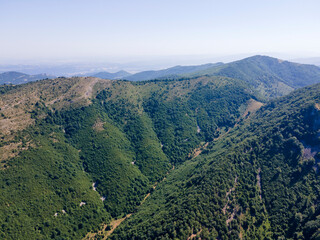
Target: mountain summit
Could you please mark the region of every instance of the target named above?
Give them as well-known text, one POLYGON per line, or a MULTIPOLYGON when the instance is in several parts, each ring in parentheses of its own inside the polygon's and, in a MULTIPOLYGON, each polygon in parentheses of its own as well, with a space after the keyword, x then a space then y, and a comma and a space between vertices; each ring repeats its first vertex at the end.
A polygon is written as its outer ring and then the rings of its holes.
POLYGON ((266 56, 257 55, 252 57, 222 65, 217 67, 213 67, 205 70, 194 73, 190 76, 211 75, 223 76, 242 80, 253 86, 260 89, 261 93, 268 98, 277 97, 286 94, 295 89, 320 82, 320 68, 316 66, 312 65, 294 63, 266 56))

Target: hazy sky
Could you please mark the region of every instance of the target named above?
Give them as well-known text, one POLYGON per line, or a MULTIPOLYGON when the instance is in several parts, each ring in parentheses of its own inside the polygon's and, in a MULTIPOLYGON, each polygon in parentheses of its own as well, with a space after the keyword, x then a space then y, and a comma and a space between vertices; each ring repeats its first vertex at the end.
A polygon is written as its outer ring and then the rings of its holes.
POLYGON ((218 56, 248 53, 282 53, 291 56, 320 56, 320 0, 314 0, 176 0, 48 0, 0 0, 0 63, 12 61, 22 63, 27 60, 115 60, 161 57, 165 56, 198 55, 213 55, 218 56))

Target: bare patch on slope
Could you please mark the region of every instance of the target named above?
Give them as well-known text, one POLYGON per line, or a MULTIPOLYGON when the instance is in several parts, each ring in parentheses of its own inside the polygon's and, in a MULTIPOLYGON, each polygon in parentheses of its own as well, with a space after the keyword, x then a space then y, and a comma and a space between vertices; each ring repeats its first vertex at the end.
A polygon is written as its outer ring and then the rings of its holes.
POLYGON ((101 119, 97 119, 93 126, 93 128, 94 130, 99 132, 104 130, 104 123, 101 119))
MULTIPOLYGON (((201 228, 200 231, 195 234, 193 232, 187 239, 187 240, 191 240, 197 237, 201 234, 202 230, 201 228)), ((200 240, 202 239, 200 238, 199 238, 200 240)))
POLYGON ((202 151, 206 149, 209 143, 209 142, 206 143, 197 148, 193 150, 193 152, 188 155, 189 160, 190 158, 193 159, 200 155, 202 152, 202 151))
POLYGON ((263 103, 257 101, 253 99, 251 99, 247 102, 247 106, 245 111, 242 116, 244 118, 248 116, 250 114, 255 112, 263 106, 263 103))
MULTIPOLYGON (((111 84, 111 80, 107 80, 95 78, 59 78, 55 79, 51 79, 34 82, 22 85, 9 91, 6 93, 1 95, 0 104, 0 161, 2 161, 15 156, 18 155, 19 151, 12 152, 18 147, 12 143, 18 132, 21 131, 34 124, 35 120, 32 115, 39 108, 48 108, 44 111, 40 112, 36 116, 37 119, 42 119, 46 117, 46 112, 64 109, 68 109, 70 107, 79 107, 91 104, 90 98, 94 97, 97 92, 111 84), (99 82, 99 89, 94 87, 99 82)), ((21 148, 21 151, 28 148, 21 148)))
POLYGON ((230 222, 234 219, 235 215, 239 209, 239 207, 237 204, 233 209, 231 206, 230 201, 231 203, 230 196, 235 190, 237 185, 237 183, 238 177, 236 176, 235 178, 233 187, 229 189, 229 190, 226 194, 227 203, 225 205, 222 210, 223 214, 226 215, 227 215, 226 225, 228 226, 230 222))
POLYGON ((256 179, 257 177, 257 184, 259 193, 259 197, 261 201, 262 200, 262 196, 261 183, 261 174, 260 176, 261 172, 261 168, 259 168, 257 174, 256 179))

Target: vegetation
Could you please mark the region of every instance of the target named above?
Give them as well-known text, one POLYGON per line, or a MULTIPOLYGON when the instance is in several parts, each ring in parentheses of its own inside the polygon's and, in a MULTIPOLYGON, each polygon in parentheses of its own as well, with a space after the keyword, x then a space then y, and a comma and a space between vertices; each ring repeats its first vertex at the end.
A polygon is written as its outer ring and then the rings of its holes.
POLYGON ((28 82, 30 82, 42 79, 55 78, 52 76, 50 76, 46 74, 42 74, 30 75, 23 73, 11 71, 10 72, 6 72, 0 73, 0 85, 3 84, 20 84, 28 82))
MULTIPOLYGON (((249 63, 232 77, 209 75, 137 82, 104 80, 95 78, 80 78, 45 80, 16 86, 6 85, 0 87, 0 154, 1 158, 0 173, 0 239, 81 239, 89 232, 96 231, 104 224, 109 224, 112 218, 124 219, 125 215, 132 213, 111 235, 110 239, 218 239, 318 239, 320 222, 319 191, 319 163, 320 85, 303 88, 284 97, 270 101, 256 112, 266 97, 272 97, 267 79, 286 78, 289 85, 291 73, 277 72, 274 66, 262 70, 261 63, 266 61, 259 58, 255 60, 260 67, 252 69, 249 63), (274 73, 274 78, 265 77, 264 88, 261 84, 262 78, 254 82, 255 74, 262 76, 267 70, 274 73), (200 149, 195 156, 191 154, 195 149, 200 149)), ((293 72, 300 71, 298 66, 293 72)))
POLYGON ((30 129, 28 133, 28 137, 33 139, 36 145, 28 150, 23 152, 13 160, 8 162, 6 170, 1 170, 0 179, 1 196, 0 215, 1 222, 0 235, 2 239, 65 239, 69 238, 79 239, 89 231, 98 227, 101 222, 109 220, 110 216, 106 211, 98 194, 91 189, 91 178, 82 169, 79 154, 77 150, 66 143, 62 133, 61 129, 47 127, 30 129), (48 130, 54 131, 54 134, 49 136, 48 130), (80 206, 80 202, 85 202, 85 206, 80 206))
POLYGON ((124 78, 131 75, 130 73, 122 70, 114 73, 104 72, 102 72, 96 73, 90 76, 95 77, 96 77, 104 79, 119 79, 124 78))
POLYGON ((320 82, 320 68, 312 65, 300 64, 284 61, 278 59, 265 56, 255 56, 244 59, 201 71, 190 74, 193 76, 197 76, 206 74, 209 75, 223 76, 243 80, 258 90, 262 97, 269 99, 285 95, 295 89, 320 82))
POLYGON ((233 129, 228 136, 220 141, 212 142, 204 154, 197 158, 186 162, 171 174, 157 189, 136 214, 129 219, 113 234, 112 239, 186 239, 193 234, 206 239, 236 239, 240 237, 244 239, 318 239, 320 211, 319 201, 320 197, 319 156, 314 153, 318 151, 319 142, 319 125, 320 113, 317 104, 320 100, 320 84, 315 86, 302 89, 288 96, 272 102, 261 109, 252 119, 233 129))
POLYGON ((0 85, 0 94, 3 94, 16 87, 10 84, 9 85, 5 84, 6 85, 0 85))
POLYGON ((207 64, 192 66, 177 66, 169 68, 156 71, 147 71, 139 72, 135 74, 125 76, 122 78, 127 80, 134 81, 142 81, 149 80, 166 78, 171 77, 169 78, 175 77, 179 77, 179 75, 185 74, 189 74, 195 72, 208 69, 215 66, 221 65, 223 63, 209 64, 211 63, 207 64))
MULTIPOLYGON (((110 216, 119 217, 135 211, 147 193, 153 190, 152 185, 161 181, 173 164, 178 164, 186 160, 189 153, 201 143, 219 135, 218 127, 227 128, 235 122, 240 115, 240 106, 246 104, 247 100, 253 97, 245 87, 235 80, 215 77, 207 78, 200 78, 133 83, 125 81, 101 82, 102 86, 89 106, 82 98, 82 79, 66 79, 41 81, 15 87, 3 86, 5 99, 15 95, 23 96, 24 106, 12 104, 13 108, 20 109, 28 105, 32 124, 27 127, 18 129, 12 134, 12 140, 3 137, 2 146, 18 146, 21 153, 6 161, 1 174, 3 178, 2 234, 3 238, 21 239, 28 235, 32 238, 71 238, 76 239, 99 226, 103 222, 107 223, 110 216), (27 89, 39 89, 38 96, 29 98, 27 89), (201 132, 197 132, 197 126, 201 127, 201 132), (63 97, 64 102, 55 99, 63 97), (91 213, 82 211, 87 208, 91 213), (50 226, 46 222, 54 221, 50 226), (87 203, 80 207, 81 202, 87 203), (23 230, 16 231, 20 226, 23 230), (12 207, 13 202, 17 208, 12 207), (76 93, 75 86, 79 89, 76 93), (227 115, 229 120, 225 121, 227 115)), ((7 108, 5 114, 12 113, 7 108)))

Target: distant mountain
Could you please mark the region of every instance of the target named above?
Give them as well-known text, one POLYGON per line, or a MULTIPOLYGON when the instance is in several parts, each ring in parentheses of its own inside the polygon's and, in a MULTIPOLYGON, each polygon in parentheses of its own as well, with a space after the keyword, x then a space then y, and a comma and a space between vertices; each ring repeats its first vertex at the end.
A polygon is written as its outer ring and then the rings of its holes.
POLYGON ((110 80, 125 78, 131 75, 131 73, 121 70, 122 71, 119 71, 115 73, 105 72, 101 72, 91 75, 93 77, 97 77, 103 79, 112 79, 110 80))
POLYGON ((38 80, 50 78, 54 78, 54 76, 52 76, 45 74, 30 75, 18 72, 12 71, 8 72, 5 72, 0 74, 0 84, 15 84, 13 85, 25 83, 38 80))
POLYGON ((168 77, 174 77, 178 75, 185 74, 193 73, 194 72, 201 71, 214 67, 216 67, 224 64, 222 63, 210 63, 208 64, 192 66, 177 66, 166 69, 155 71, 145 71, 134 74, 130 76, 125 77, 126 80, 135 81, 140 81, 149 80, 168 77))
POLYGON ((276 97, 284 95, 295 89, 320 82, 320 68, 316 66, 312 65, 294 63, 270 57, 258 55, 241 60, 218 66, 216 66, 187 75, 189 76, 212 75, 223 76, 243 80, 249 84, 257 88, 261 93, 263 95, 268 98, 276 97))
POLYGON ((28 65, 18 64, 20 65, 10 65, 0 64, 0 72, 8 72, 13 71, 20 72, 31 75, 35 75, 41 73, 45 73, 49 75, 70 77, 73 76, 89 76, 90 74, 94 74, 100 72, 105 71, 106 65, 112 69, 125 69, 130 68, 130 66, 119 64, 111 63, 89 62, 91 63, 79 62, 70 63, 66 62, 58 63, 53 61, 52 63, 28 65))
POLYGON ((197 66, 176 66, 171 68, 155 71, 144 71, 122 78, 131 81, 142 81, 156 79, 172 78, 191 77, 197 77, 205 75, 222 76, 242 80, 258 91, 263 98, 268 99, 286 95, 295 89, 320 82, 320 67, 312 65, 295 63, 266 56, 257 55, 237 61, 225 64, 221 63, 199 65, 197 66))

